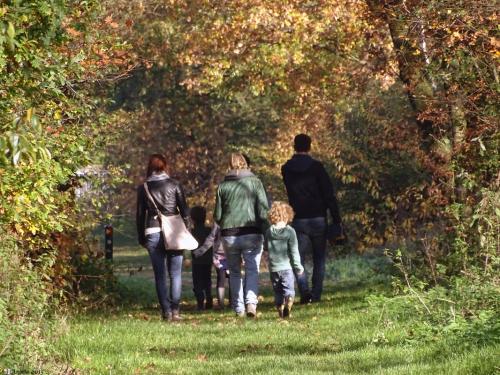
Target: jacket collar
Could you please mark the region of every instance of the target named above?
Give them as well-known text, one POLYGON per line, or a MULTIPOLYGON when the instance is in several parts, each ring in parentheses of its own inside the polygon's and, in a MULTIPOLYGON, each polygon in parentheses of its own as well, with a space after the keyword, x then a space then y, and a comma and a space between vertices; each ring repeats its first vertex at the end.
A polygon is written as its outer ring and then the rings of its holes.
POLYGON ((291 159, 286 162, 284 167, 288 170, 295 172, 304 172, 309 169, 314 162, 314 159, 308 154, 294 154, 291 159))
POLYGON ((150 176, 147 179, 148 182, 154 181, 158 181, 168 179, 169 177, 169 175, 167 173, 163 172, 159 173, 154 173, 150 176))
POLYGON ((230 170, 226 175, 224 179, 225 181, 236 180, 243 179, 241 178, 256 176, 248 169, 242 169, 238 170, 230 170))

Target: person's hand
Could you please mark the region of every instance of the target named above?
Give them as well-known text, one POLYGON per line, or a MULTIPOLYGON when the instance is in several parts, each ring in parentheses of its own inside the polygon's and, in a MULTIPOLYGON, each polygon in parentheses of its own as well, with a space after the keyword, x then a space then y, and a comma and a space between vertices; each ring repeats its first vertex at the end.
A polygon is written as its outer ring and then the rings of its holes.
POLYGON ((304 273, 304 271, 299 271, 301 272, 297 272, 297 276, 302 276, 304 273))
POLYGON ((329 226, 328 241, 329 242, 331 246, 336 246, 345 244, 346 240, 346 237, 344 227, 342 223, 336 223, 338 224, 333 224, 329 226))
POLYGON ((345 245, 345 244, 347 240, 346 236, 343 233, 341 236, 334 238, 329 239, 329 242, 331 246, 334 246, 345 245))
POLYGON ((198 248, 193 251, 193 256, 196 258, 202 255, 203 255, 202 249, 200 248, 198 248))

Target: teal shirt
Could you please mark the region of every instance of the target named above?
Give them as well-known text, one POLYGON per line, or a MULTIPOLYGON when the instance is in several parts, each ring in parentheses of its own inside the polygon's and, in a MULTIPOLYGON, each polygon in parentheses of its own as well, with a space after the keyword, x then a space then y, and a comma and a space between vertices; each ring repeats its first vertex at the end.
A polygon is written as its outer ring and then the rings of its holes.
POLYGON ((270 272, 274 272, 292 269, 299 273, 304 271, 300 258, 296 233, 292 227, 288 225, 283 228, 278 228, 273 225, 266 231, 265 240, 265 247, 269 253, 269 264, 270 272))

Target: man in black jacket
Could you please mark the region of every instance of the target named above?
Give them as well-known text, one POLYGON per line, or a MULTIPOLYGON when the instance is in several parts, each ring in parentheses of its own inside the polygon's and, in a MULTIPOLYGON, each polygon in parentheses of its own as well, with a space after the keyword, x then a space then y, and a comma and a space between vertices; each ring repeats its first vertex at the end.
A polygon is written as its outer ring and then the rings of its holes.
POLYGON ((332 218, 333 224, 340 224, 341 220, 333 186, 331 181, 322 163, 312 158, 309 154, 311 146, 311 138, 305 134, 298 134, 294 140, 295 155, 282 166, 282 174, 288 197, 289 202, 294 210, 295 214, 292 224, 297 234, 302 265, 304 265, 305 255, 308 249, 312 248, 313 267, 312 284, 311 291, 308 285, 308 277, 305 272, 301 275, 296 275, 298 285, 301 297, 301 303, 318 302, 321 298, 325 271, 326 251, 327 219, 327 211, 329 211, 332 218))

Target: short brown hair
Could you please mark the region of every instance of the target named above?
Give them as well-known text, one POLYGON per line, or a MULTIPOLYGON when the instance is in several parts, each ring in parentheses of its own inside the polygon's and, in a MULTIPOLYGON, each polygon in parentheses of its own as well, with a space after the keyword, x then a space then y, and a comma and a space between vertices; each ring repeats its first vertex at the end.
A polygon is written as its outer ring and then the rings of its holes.
POLYGON ((282 201, 275 201, 272 205, 268 215, 271 224, 276 224, 281 221, 288 223, 292 221, 294 214, 292 207, 286 203, 282 201))
POLYGON ((239 153, 232 153, 230 157, 230 168, 236 170, 242 169, 246 169, 248 168, 248 164, 243 154, 239 153))
POLYGON ((167 163, 166 159, 163 155, 159 154, 152 154, 149 159, 147 170, 147 177, 151 176, 154 173, 163 172, 167 173, 167 163))

